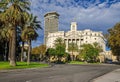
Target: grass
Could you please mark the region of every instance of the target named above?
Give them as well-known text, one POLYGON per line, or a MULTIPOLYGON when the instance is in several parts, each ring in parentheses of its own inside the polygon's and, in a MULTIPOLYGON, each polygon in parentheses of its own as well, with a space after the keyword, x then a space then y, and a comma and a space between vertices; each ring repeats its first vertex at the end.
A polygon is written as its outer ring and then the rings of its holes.
POLYGON ((80 65, 87 64, 101 64, 99 62, 95 63, 89 63, 78 61, 72 61, 68 64, 82 64, 80 65))
POLYGON ((0 70, 11 69, 20 69, 31 68, 35 68, 48 67, 48 64, 42 64, 38 62, 31 62, 30 65, 26 65, 28 64, 25 62, 17 62, 17 66, 13 67, 9 65, 9 62, 0 62, 0 70))

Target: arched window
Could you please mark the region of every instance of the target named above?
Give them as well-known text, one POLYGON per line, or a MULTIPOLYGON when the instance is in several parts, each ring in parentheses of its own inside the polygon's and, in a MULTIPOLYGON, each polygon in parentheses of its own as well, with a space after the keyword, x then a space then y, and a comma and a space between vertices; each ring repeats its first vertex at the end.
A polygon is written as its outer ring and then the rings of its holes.
POLYGON ((95 35, 96 37, 96 32, 95 35))

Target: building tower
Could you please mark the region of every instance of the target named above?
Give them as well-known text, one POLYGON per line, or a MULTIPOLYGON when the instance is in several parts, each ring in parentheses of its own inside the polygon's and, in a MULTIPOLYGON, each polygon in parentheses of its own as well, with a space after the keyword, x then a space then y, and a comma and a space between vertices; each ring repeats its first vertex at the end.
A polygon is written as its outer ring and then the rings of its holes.
POLYGON ((49 32, 52 33, 53 32, 57 32, 58 30, 58 24, 59 14, 56 12, 49 12, 45 14, 44 17, 44 44, 46 44, 47 38, 49 32))
POLYGON ((71 31, 77 31, 77 23, 75 22, 71 22, 71 31))

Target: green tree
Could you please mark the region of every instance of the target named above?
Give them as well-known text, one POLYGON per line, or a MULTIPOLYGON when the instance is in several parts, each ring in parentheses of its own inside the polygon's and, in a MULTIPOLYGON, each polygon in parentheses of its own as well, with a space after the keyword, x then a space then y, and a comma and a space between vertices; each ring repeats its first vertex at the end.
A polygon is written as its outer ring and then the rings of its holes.
POLYGON ((48 51, 47 49, 49 56, 55 56, 56 54, 56 50, 53 48, 48 48, 48 51))
POLYGON ((31 42, 32 40, 36 40, 38 36, 37 32, 36 31, 38 28, 42 29, 40 25, 40 23, 41 22, 37 21, 37 17, 32 15, 31 13, 27 26, 26 24, 26 28, 22 31, 22 35, 20 36, 24 39, 23 40, 27 42, 29 47, 28 46, 28 51, 27 64, 29 65, 30 64, 30 60, 31 48, 31 42))
POLYGON ((24 48, 25 40, 23 39, 25 39, 23 35, 22 37, 22 33, 23 33, 25 28, 27 28, 29 20, 30 20, 30 14, 26 12, 24 12, 23 15, 24 15, 24 19, 25 21, 21 27, 20 31, 21 29, 21 38, 22 42, 21 49, 21 63, 23 60, 24 48))
POLYGON ((103 50, 99 43, 95 42, 94 41, 93 46, 96 50, 97 49, 98 52, 102 52, 103 50))
POLYGON ((48 48, 46 52, 47 61, 50 62, 50 58, 52 55, 55 59, 56 53, 56 49, 52 48, 48 48))
POLYGON ((91 44, 84 44, 81 46, 82 48, 80 51, 80 57, 81 57, 87 62, 96 62, 96 60, 98 56, 101 49, 97 47, 99 45, 97 43, 93 43, 93 45, 91 44))
POLYGON ((64 42, 62 38, 58 37, 55 41, 55 46, 60 45, 64 45, 64 42))
POLYGON ((36 55, 40 55, 39 56, 41 62, 45 57, 46 49, 46 45, 42 44, 41 45, 32 49, 32 54, 36 55))
POLYGON ((117 23, 116 25, 108 30, 109 34, 108 35, 108 40, 107 38, 108 42, 108 45, 112 51, 112 53, 118 57, 118 61, 120 61, 120 23, 117 23))
POLYGON ((78 51, 78 47, 77 44, 76 44, 72 42, 73 43, 69 43, 68 47, 68 51, 71 52, 72 52, 71 57, 72 61, 76 59, 75 57, 74 59, 74 54, 73 53, 78 51))
POLYGON ((39 47, 35 47, 31 49, 33 50, 32 51, 31 54, 35 55, 39 55, 40 53, 39 47))
POLYGON ((23 30, 25 31, 22 33, 22 36, 26 37, 25 38, 25 40, 28 44, 28 49, 27 62, 28 66, 30 64, 30 60, 31 48, 31 41, 36 39, 38 36, 38 35, 35 31, 35 30, 29 27, 23 30), (28 31, 28 29, 29 29, 29 30, 28 31))
POLYGON ((46 45, 42 44, 41 44, 39 47, 40 54, 39 55, 40 60, 43 60, 45 58, 46 48, 47 50, 46 45))
MULTIPOLYGON (((0 32, 1 39, 0 40, 2 43, 3 44, 5 45, 2 45, 4 49, 3 52, 5 52, 4 54, 6 57, 8 50, 8 44, 9 42, 9 46, 10 46, 11 46, 11 42, 10 44, 11 41, 10 41, 12 36, 12 33, 10 28, 4 27, 6 28, 2 28, 0 32)), ((9 54, 7 58, 8 58, 9 61, 10 57, 10 47, 9 47, 9 54)))
POLYGON ((5 24, 7 28, 7 25, 11 25, 10 29, 11 27, 11 32, 12 36, 10 42, 11 46, 9 46, 10 48, 9 47, 10 51, 9 49, 10 53, 10 65, 12 66, 16 66, 15 56, 16 54, 16 42, 17 34, 16 30, 17 32, 17 27, 21 26, 24 21, 23 18, 23 12, 25 12, 29 7, 29 1, 27 0, 1 0, 2 5, 1 3, 0 5, 0 9, 1 7, 3 11, 1 15, 1 19, 5 24))
POLYGON ((55 44, 56 54, 58 58, 58 62, 61 62, 61 56, 62 58, 65 54, 65 47, 66 47, 64 42, 62 38, 58 38, 55 40, 55 44))

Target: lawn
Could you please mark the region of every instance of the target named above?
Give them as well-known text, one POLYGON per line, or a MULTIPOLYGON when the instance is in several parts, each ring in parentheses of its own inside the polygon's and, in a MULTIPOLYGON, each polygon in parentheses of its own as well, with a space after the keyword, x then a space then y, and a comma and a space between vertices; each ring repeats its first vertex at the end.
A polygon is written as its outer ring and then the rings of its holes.
POLYGON ((44 64, 37 62, 31 62, 30 65, 29 64, 28 66, 26 62, 17 62, 17 66, 13 67, 9 65, 9 62, 0 62, 0 70, 9 69, 19 69, 32 68, 37 68, 44 67, 48 67, 48 64, 44 64))
POLYGON ((77 61, 72 61, 68 63, 71 64, 101 64, 99 62, 95 63, 89 63, 77 61))

